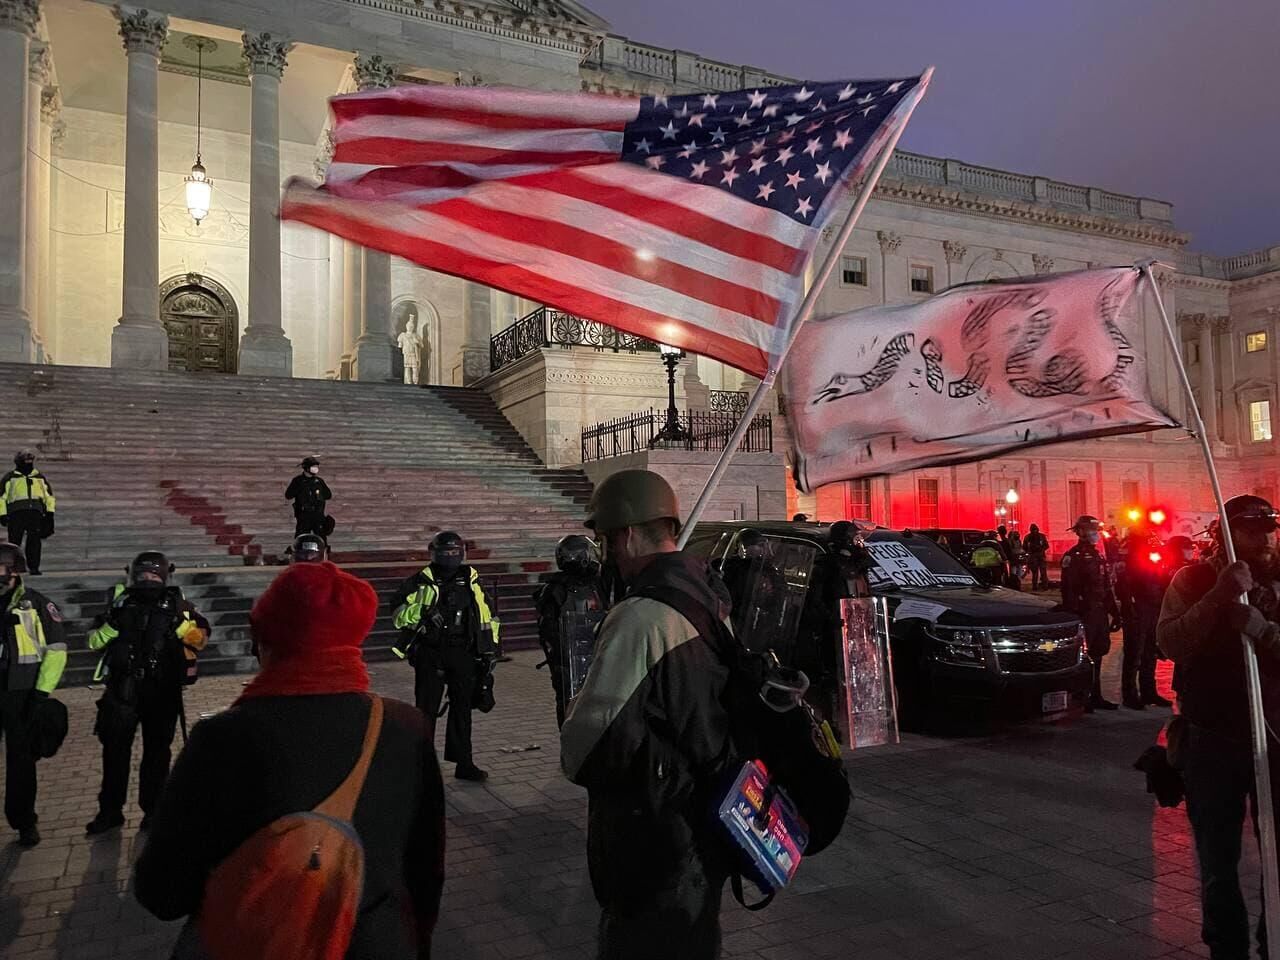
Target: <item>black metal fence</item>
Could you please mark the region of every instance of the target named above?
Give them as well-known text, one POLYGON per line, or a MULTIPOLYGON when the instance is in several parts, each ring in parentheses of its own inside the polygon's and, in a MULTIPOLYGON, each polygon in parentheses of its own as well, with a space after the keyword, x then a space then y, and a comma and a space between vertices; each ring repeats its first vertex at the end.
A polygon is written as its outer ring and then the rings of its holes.
MULTIPOLYGON (((581 434, 582 460, 586 462, 645 451, 655 446, 657 436, 666 422, 666 411, 650 410, 602 422, 584 429, 581 434)), ((701 451, 718 451, 724 449, 740 420, 738 415, 713 411, 687 411, 680 416, 680 423, 688 433, 688 439, 675 444, 664 443, 663 447, 701 451)), ((773 452, 772 417, 762 413, 754 418, 738 448, 738 452, 773 452)))
POLYGON ((491 338, 490 370, 495 371, 541 348, 559 346, 567 349, 578 346, 594 348, 599 351, 626 352, 659 352, 657 343, 603 324, 547 307, 540 307, 491 338))
POLYGON ((741 416, 746 410, 750 395, 747 391, 736 391, 710 390, 710 408, 712 412, 734 414, 741 416))

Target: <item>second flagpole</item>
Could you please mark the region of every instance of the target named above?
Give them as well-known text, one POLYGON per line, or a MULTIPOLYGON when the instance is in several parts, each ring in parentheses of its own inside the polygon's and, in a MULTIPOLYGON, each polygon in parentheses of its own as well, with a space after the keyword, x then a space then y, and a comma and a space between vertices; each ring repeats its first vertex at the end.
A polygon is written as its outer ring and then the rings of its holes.
MULTIPOLYGON (((1263 877, 1264 915, 1268 932, 1267 960, 1280 960, 1280 937, 1273 932, 1280 931, 1280 870, 1277 863, 1276 830, 1267 742, 1268 730, 1264 712, 1257 655, 1250 638, 1242 636, 1251 724, 1256 797, 1255 818, 1258 828, 1263 877)), ((1152 292, 1159 312, 1169 348, 1188 404, 1194 435, 1200 443, 1219 515, 1219 529, 1228 562, 1234 563, 1237 558, 1225 508, 1225 503, 1210 444, 1178 345, 1178 341, 1151 269, 1153 261, 1145 261, 1138 265, 1152 292)))
POLYGON ((922 74, 908 106, 877 159, 845 221, 796 313, 796 317, 788 329, 787 338, 752 395, 737 426, 728 441, 685 522, 678 543, 678 548, 683 549, 709 503, 761 405, 774 383, 800 328, 814 312, 819 297, 889 161, 901 136, 928 87, 935 67, 930 66, 922 74))

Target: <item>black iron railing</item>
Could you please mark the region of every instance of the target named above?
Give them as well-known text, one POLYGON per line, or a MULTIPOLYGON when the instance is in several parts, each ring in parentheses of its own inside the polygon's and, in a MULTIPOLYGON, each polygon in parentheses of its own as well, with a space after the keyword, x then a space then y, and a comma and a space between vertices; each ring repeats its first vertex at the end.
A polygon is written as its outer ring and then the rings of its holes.
POLYGON ((712 412, 742 415, 746 410, 750 395, 747 391, 736 391, 710 390, 710 408, 712 412))
POLYGON ((567 349, 574 347, 589 347, 599 351, 626 352, 658 352, 658 345, 654 342, 603 324, 547 307, 540 307, 491 338, 490 370, 495 371, 541 348, 557 346, 567 349))
MULTIPOLYGON (((584 429, 581 434, 582 460, 586 462, 645 451, 655 446, 655 439, 666 422, 666 412, 650 410, 602 422, 584 429)), ((690 438, 675 444, 663 444, 664 448, 709 451, 723 450, 741 419, 735 414, 710 411, 689 411, 682 414, 680 421, 690 438)), ((772 418, 765 413, 754 418, 739 448, 739 452, 773 452, 772 418)))

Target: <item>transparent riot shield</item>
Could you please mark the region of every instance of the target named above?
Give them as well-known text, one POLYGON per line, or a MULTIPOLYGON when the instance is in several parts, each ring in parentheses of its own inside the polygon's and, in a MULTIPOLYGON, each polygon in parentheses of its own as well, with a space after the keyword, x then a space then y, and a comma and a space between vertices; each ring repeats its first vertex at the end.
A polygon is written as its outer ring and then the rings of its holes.
POLYGON ((796 641, 818 551, 811 543, 770 539, 767 550, 748 556, 729 556, 722 564, 722 575, 732 600, 731 621, 735 635, 746 648, 754 652, 773 651, 784 665, 791 665, 794 660, 796 641))
POLYGON ((865 598, 840 600, 842 625, 841 676, 841 699, 850 749, 899 742, 896 697, 893 680, 892 653, 889 641, 887 602, 882 598, 865 598))
POLYGON ((566 704, 575 698, 584 683, 594 653, 596 631, 606 612, 598 609, 583 609, 567 603, 560 620, 561 667, 564 696, 566 704))

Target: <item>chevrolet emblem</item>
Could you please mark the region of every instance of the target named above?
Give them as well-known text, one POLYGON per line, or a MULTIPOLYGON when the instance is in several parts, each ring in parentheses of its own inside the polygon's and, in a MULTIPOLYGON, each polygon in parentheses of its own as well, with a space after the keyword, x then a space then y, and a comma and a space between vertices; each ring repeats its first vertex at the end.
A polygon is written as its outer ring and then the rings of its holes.
POLYGON ((1057 641, 1050 640, 1040 643, 1037 648, 1038 651, 1044 653, 1050 653, 1055 651, 1059 645, 1057 641))

